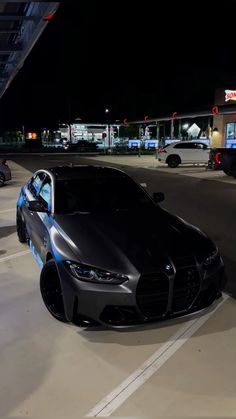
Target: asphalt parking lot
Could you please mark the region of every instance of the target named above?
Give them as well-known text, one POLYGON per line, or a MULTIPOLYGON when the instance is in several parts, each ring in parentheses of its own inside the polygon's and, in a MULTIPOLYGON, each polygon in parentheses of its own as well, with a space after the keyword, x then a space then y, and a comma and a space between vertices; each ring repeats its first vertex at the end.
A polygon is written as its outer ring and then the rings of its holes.
MULTIPOLYGON (((0 416, 40 417, 105 416, 236 416, 236 398, 235 394, 236 382, 236 304, 234 299, 225 294, 221 300, 204 314, 160 324, 155 324, 134 329, 112 330, 99 327, 89 328, 82 328, 57 322, 46 310, 41 299, 39 288, 39 268, 27 246, 17 242, 15 227, 15 205, 20 187, 31 174, 32 168, 43 163, 33 160, 31 164, 20 164, 10 161, 13 180, 0 189, 0 349, 1 353, 0 416)), ((201 178, 201 170, 186 168, 181 175, 201 178)), ((215 173, 211 180, 215 182, 230 182, 229 187, 236 187, 236 180, 221 178, 215 173)), ((158 169, 148 164, 142 168, 158 169)), ((138 167, 133 163, 129 162, 128 167, 138 167)), ((122 166, 128 164, 123 159, 122 166)), ((163 167, 157 170, 169 170, 163 167)))

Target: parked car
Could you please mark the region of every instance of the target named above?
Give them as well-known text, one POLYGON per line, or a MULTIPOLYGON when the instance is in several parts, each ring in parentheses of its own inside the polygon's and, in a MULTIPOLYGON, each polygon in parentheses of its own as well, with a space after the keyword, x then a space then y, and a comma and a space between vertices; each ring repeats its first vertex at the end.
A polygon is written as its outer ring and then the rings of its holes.
POLYGON ((90 141, 86 140, 80 140, 76 143, 64 142, 63 145, 64 150, 68 151, 81 152, 96 152, 98 149, 97 143, 95 142, 90 141))
POLYGON ((215 170, 223 170, 226 175, 230 176, 234 176, 232 177, 236 178, 236 149, 232 148, 215 148, 210 151, 208 165, 209 168, 215 170))
POLYGON ((127 174, 115 168, 95 166, 71 166, 38 170, 22 188, 17 203, 17 234, 20 242, 29 242, 34 254, 42 266, 40 278, 40 287, 43 300, 50 313, 57 319, 65 322, 72 321, 80 324, 86 320, 114 326, 131 325, 181 316, 203 309, 213 303, 219 296, 225 282, 223 261, 216 246, 211 239, 197 228, 158 206, 165 196, 159 191, 151 196, 127 174))
POLYGON ((158 160, 163 163, 167 163, 169 167, 174 168, 178 167, 181 164, 192 164, 196 163, 201 164, 207 164, 209 159, 209 155, 210 149, 205 143, 198 141, 179 141, 174 143, 166 145, 160 148, 158 154, 158 160))
POLYGON ((114 143, 114 148, 117 149, 126 149, 126 150, 128 149, 128 145, 129 141, 128 139, 117 139, 119 140, 115 140, 114 143))
POLYGON ((7 181, 11 180, 11 171, 8 165, 7 164, 7 160, 5 159, 0 159, 0 187, 2 187, 5 183, 7 181))

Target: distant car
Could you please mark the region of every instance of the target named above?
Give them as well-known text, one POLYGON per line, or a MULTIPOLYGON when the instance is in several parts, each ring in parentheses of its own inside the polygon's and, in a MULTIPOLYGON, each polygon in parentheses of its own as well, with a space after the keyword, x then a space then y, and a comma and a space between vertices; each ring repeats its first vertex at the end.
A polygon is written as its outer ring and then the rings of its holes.
POLYGON ((86 140, 80 140, 76 143, 71 143, 67 141, 63 142, 63 148, 65 151, 84 152, 96 152, 98 149, 97 143, 95 142, 90 141, 86 140))
POLYGON ((234 148, 215 148, 211 150, 209 157, 208 165, 209 169, 218 170, 223 170, 226 175, 236 178, 236 149, 234 148))
POLYGON ((169 167, 174 168, 178 167, 181 164, 192 164, 196 163, 201 164, 207 164, 209 159, 210 148, 204 143, 199 141, 177 141, 179 142, 172 143, 160 148, 158 154, 158 159, 160 162, 168 164, 169 167))
POLYGON ((118 139, 120 140, 116 140, 114 143, 114 148, 117 149, 128 149, 128 140, 124 139, 124 140, 122 139, 118 139))
POLYGON ((181 316, 200 310, 208 306, 218 298, 225 282, 223 261, 215 244, 201 231, 175 215, 161 208, 158 203, 164 199, 164 195, 160 192, 150 195, 126 173, 115 168, 95 166, 73 166, 38 170, 22 189, 17 204, 17 234, 20 242, 29 242, 35 256, 42 267, 40 285, 43 300, 50 313, 59 320, 77 322, 94 320, 105 325, 120 326, 131 325, 181 316))
POLYGON ((0 187, 2 187, 6 181, 12 180, 11 179, 11 171, 8 165, 7 164, 7 160, 5 159, 0 159, 0 187))

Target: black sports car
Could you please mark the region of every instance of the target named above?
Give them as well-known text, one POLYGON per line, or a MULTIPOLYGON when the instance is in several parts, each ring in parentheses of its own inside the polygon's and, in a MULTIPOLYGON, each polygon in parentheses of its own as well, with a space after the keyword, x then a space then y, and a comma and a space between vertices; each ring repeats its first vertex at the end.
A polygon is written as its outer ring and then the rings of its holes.
POLYGON ((225 281, 223 262, 216 246, 202 231, 162 208, 157 204, 164 199, 163 193, 155 193, 152 197, 138 184, 124 172, 110 167, 90 166, 68 166, 38 170, 22 189, 17 204, 17 231, 20 242, 28 242, 42 266, 40 285, 43 300, 50 313, 59 320, 81 322, 93 320, 106 325, 118 326, 135 324, 183 315, 200 310, 210 305, 219 296, 225 281))

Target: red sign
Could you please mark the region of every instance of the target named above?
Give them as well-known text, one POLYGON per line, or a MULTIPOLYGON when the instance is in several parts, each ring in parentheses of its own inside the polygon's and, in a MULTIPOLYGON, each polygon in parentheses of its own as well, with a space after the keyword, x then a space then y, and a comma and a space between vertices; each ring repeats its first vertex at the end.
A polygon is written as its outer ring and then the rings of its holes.
POLYGON ((128 122, 126 118, 123 120, 123 124, 125 125, 128 125, 128 122))
POLYGON ((148 116, 145 116, 144 121, 147 122, 148 122, 148 116))
POLYGON ((172 119, 176 119, 177 117, 177 112, 174 112, 172 115, 172 119))
POLYGON ((211 111, 213 115, 218 115, 219 113, 218 106, 213 106, 215 107, 212 107, 211 111))
POLYGON ((30 132, 26 133, 26 138, 30 139, 34 139, 32 140, 37 139, 37 134, 34 132, 30 132))
POLYGON ((236 99, 236 90, 225 90, 225 102, 232 100, 235 101, 236 99))

